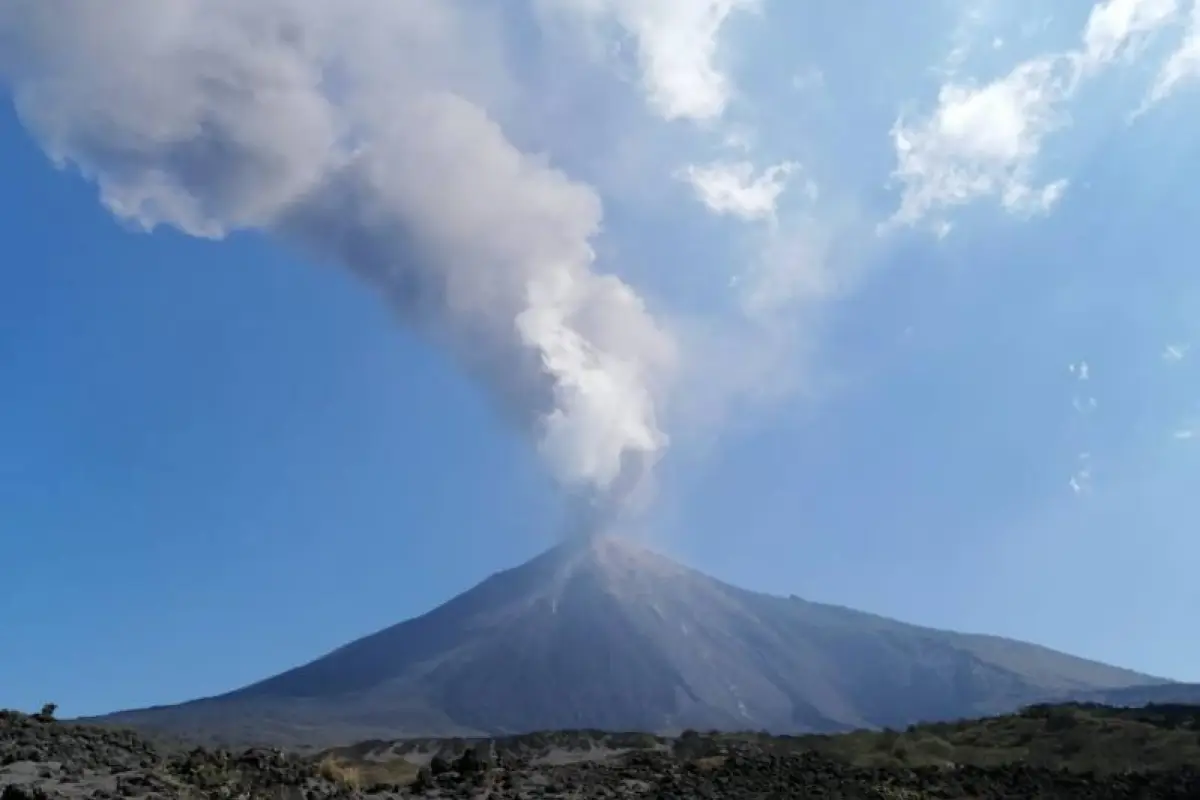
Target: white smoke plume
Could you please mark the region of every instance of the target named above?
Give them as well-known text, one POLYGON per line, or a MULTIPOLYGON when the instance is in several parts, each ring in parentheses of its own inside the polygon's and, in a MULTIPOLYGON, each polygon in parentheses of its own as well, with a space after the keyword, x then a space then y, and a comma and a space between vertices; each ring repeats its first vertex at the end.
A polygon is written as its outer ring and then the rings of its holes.
POLYGON ((514 146, 481 104, 503 81, 470 7, 445 0, 7 0, 0 4, 0 75, 9 84, 19 116, 56 164, 74 167, 98 185, 102 202, 117 217, 144 230, 167 224, 194 236, 218 238, 240 230, 263 231, 325 262, 339 263, 378 289, 409 323, 449 350, 493 391, 504 408, 530 435, 562 484, 597 498, 630 491, 668 442, 655 415, 676 361, 673 339, 649 314, 641 298, 618 278, 596 272, 590 241, 601 225, 601 204, 595 192, 514 146))

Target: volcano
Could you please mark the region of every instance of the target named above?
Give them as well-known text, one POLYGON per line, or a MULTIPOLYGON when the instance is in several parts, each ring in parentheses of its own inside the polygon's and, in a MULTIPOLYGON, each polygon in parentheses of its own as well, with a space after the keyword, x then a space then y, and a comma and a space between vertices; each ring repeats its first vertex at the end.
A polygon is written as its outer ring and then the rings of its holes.
POLYGON ((489 735, 572 728, 669 732, 686 728, 826 732, 858 727, 903 727, 916 722, 1003 713, 1034 701, 1167 681, 1010 639, 929 629, 842 607, 757 593, 731 586, 627 541, 609 537, 565 543, 515 568, 498 573, 432 611, 348 644, 312 662, 224 695, 171 706, 119 712, 101 720, 184 735, 279 744, 331 744, 371 738, 489 735))

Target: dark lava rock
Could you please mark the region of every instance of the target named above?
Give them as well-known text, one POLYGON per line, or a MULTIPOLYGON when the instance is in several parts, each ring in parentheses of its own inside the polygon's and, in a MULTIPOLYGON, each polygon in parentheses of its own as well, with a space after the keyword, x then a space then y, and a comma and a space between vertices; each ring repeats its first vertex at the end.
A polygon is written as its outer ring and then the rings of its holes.
POLYGON ((429 766, 430 773, 434 776, 438 776, 451 771, 453 768, 448 760, 439 755, 435 755, 430 761, 429 766))
POLYGON ((464 775, 471 775, 485 771, 491 766, 485 750, 480 747, 473 747, 464 751, 454 764, 454 770, 464 775))
POLYGON ((363 798, 488 798, 492 800, 524 800, 534 798, 685 800, 814 798, 878 800, 1053 798, 1197 800, 1200 796, 1200 770, 1193 766, 1106 775, 1066 771, 1020 763, 985 768, 977 766, 903 768, 855 766, 814 750, 772 752, 761 742, 720 742, 703 737, 678 751, 661 748, 559 760, 544 760, 507 754, 499 758, 488 744, 469 746, 451 760, 439 755, 418 771, 378 772, 411 764, 365 760, 356 763, 331 761, 329 755, 304 757, 270 749, 227 750, 169 748, 121 730, 65 724, 8 712, 0 712, 0 800, 147 798, 270 798, 274 800, 321 800, 363 798))
POLYGON ((9 785, 4 787, 0 794, 0 800, 48 800, 53 797, 61 797, 62 795, 57 793, 51 794, 43 789, 34 787, 26 787, 14 785, 9 785))

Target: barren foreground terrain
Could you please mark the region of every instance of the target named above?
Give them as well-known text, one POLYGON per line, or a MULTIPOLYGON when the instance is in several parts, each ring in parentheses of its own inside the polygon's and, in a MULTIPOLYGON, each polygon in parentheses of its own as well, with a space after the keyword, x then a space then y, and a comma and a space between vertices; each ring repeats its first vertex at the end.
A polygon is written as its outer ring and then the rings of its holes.
POLYGON ((587 731, 542 733, 501 739, 371 742, 314 753, 261 749, 234 751, 146 739, 133 731, 57 722, 47 716, 0 711, 0 800, 36 798, 332 798, 339 797, 518 798, 869 798, 915 800, 922 798, 1200 798, 1200 707, 1166 706, 1134 710, 1087 706, 1046 706, 1003 717, 914 727, 902 732, 862 732, 837 736, 774 737, 763 734, 685 733, 677 738, 587 731))

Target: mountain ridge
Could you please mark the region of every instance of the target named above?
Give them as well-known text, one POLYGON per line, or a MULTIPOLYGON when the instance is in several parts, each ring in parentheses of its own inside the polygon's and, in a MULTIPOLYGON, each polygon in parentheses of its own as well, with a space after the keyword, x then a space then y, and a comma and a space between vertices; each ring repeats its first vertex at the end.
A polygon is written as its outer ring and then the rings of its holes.
POLYGON ((120 712, 99 719, 145 727, 272 740, 378 738, 437 735, 500 735, 547 729, 588 728, 614 730, 763 729, 781 732, 827 732, 858 727, 901 727, 920 721, 1007 712, 1025 704, 1066 695, 1170 682, 1034 645, 993 636, 942 631, 847 608, 752 592, 718 580, 626 540, 610 536, 573 540, 490 577, 430 611, 351 642, 305 664, 224 694, 171 706, 120 712))

